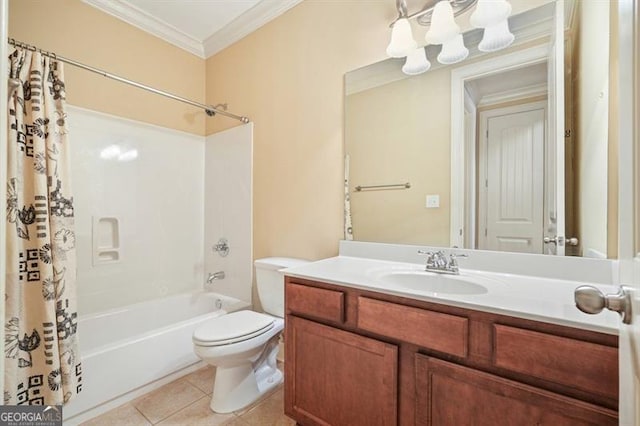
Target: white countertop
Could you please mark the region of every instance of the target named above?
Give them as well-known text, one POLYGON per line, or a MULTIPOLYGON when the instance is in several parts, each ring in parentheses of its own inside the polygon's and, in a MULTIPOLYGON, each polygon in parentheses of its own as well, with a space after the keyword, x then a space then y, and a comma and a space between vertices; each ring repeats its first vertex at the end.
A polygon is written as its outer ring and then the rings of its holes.
MULTIPOLYGON (((464 269, 460 267, 460 277, 473 276, 486 288, 488 292, 481 294, 447 294, 407 289, 378 279, 381 271, 404 270, 424 271, 424 266, 413 263, 396 262, 356 257, 338 256, 283 270, 284 275, 399 296, 436 303, 517 317, 611 334, 618 334, 620 319, 616 312, 604 311, 597 315, 587 315, 578 310, 574 304, 574 288, 586 283, 557 279, 464 269)), ((606 293, 615 293, 618 287, 604 284, 593 284, 606 293)))

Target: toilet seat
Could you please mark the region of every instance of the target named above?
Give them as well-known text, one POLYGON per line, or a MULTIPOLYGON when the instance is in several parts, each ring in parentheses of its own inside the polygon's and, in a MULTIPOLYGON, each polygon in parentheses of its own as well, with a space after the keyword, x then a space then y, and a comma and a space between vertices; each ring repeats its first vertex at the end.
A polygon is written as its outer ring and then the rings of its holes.
POLYGON ((214 318, 206 322, 194 331, 193 337, 193 341, 196 345, 203 346, 220 346, 245 341, 265 333, 274 327, 275 318, 267 315, 248 310, 244 310, 214 318))

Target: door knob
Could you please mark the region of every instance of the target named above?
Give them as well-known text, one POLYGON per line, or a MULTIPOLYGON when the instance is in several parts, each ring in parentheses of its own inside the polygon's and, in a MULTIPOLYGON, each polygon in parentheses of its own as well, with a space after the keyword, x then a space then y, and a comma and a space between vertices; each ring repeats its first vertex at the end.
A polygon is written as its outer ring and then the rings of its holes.
POLYGON ((543 242, 546 244, 552 243, 558 245, 562 245, 564 242, 564 237, 562 236, 546 237, 546 235, 543 239, 543 242))
POLYGON ((592 286, 584 285, 576 288, 574 294, 575 303, 577 308, 581 311, 588 314, 599 314, 604 308, 617 312, 621 315, 623 323, 630 324, 632 319, 631 312, 631 297, 629 292, 620 286, 618 293, 605 295, 602 291, 592 286))
POLYGON ((574 237, 572 237, 566 239, 566 244, 572 246, 576 246, 580 243, 579 242, 578 238, 574 237))

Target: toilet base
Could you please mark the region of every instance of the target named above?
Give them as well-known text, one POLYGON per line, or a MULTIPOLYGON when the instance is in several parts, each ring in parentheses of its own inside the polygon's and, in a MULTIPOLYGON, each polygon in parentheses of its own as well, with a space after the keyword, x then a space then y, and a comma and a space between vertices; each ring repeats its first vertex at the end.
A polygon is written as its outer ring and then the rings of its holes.
POLYGON ((263 395, 283 382, 283 374, 277 367, 276 357, 278 350, 277 338, 269 342, 257 362, 227 367, 217 366, 210 409, 217 413, 228 413, 239 410, 258 400, 263 395))

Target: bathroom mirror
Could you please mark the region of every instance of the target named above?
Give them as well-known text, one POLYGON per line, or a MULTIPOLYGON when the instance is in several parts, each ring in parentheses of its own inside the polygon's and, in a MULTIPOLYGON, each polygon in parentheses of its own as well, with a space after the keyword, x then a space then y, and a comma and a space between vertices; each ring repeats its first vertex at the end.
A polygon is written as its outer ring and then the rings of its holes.
POLYGON ((365 241, 607 258, 617 257, 617 188, 616 137, 607 124, 616 119, 615 63, 615 21, 608 2, 566 1, 561 12, 554 1, 513 15, 508 21, 517 41, 507 49, 487 55, 476 50, 482 30, 468 30, 463 36, 471 54, 464 62, 444 67, 435 60, 440 46, 427 46, 431 69, 419 76, 406 76, 401 71, 403 60, 389 59, 345 74, 345 220, 354 240, 365 241))

